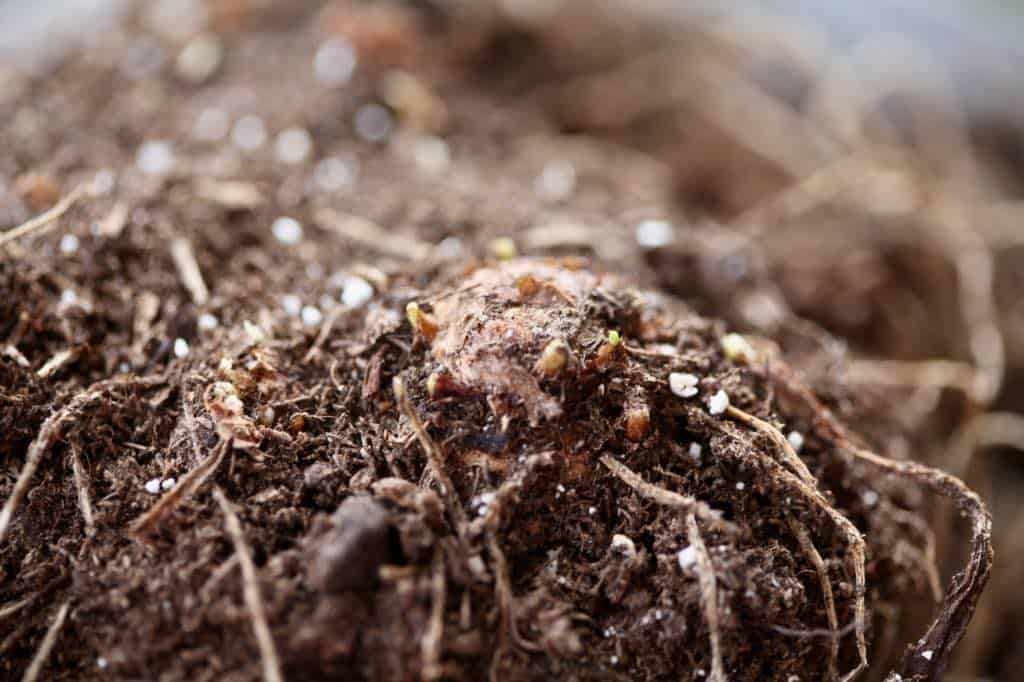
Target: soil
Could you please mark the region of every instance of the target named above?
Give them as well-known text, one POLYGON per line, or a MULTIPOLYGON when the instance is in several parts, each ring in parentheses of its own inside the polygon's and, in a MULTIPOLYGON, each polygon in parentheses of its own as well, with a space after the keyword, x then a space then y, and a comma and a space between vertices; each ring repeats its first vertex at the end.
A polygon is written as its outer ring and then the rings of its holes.
POLYGON ((663 154, 664 123, 646 117, 623 128, 586 120, 552 84, 614 60, 617 46, 578 54, 564 39, 443 3, 406 4, 210 2, 207 28, 223 49, 223 61, 204 78, 185 77, 178 56, 189 40, 139 11, 63 59, 28 70, 0 70, 0 181, 0 499, 0 674, 5 679, 410 679, 747 680, 940 678, 969 622, 992 564, 988 511, 958 479, 922 464, 984 400, 945 393, 926 418, 914 422, 907 394, 855 379, 844 341, 888 359, 965 353, 971 334, 915 342, 878 322, 877 292, 902 263, 906 287, 955 300, 948 263, 912 252, 866 253, 875 286, 842 280, 848 271, 779 266, 787 241, 770 230, 736 233, 704 217, 728 215, 781 183, 779 170, 763 167, 726 191, 712 186, 739 152, 707 153, 708 138, 663 154), (359 65, 342 87, 329 87, 314 71, 317 49, 330 39, 354 46, 359 65), (287 140, 290 127, 308 132, 313 151, 290 161, 287 140), (951 498, 967 521, 936 526, 933 509, 951 498), (637 224, 671 233, 656 245, 637 235, 637 224), (25 224, 50 208, 52 221, 25 224))

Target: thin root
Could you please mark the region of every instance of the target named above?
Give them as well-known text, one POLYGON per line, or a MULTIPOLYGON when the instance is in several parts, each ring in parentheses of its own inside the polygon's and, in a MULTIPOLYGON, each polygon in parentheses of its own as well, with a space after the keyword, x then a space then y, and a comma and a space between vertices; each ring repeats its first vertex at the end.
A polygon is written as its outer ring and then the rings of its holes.
POLYGON ((393 390, 401 412, 409 422, 426 456, 432 473, 438 482, 447 507, 452 513, 455 518, 457 534, 461 536, 462 530, 465 526, 465 513, 458 498, 454 485, 446 470, 444 458, 440 449, 430 436, 411 404, 408 397, 404 383, 401 378, 396 376, 393 381, 393 390))
POLYGON ((816 486, 817 482, 803 461, 798 455, 786 437, 776 428, 767 422, 733 406, 727 406, 728 415, 758 430, 769 438, 777 446, 786 464, 808 485, 816 486))
POLYGON ((693 513, 688 513, 686 517, 687 535, 690 545, 695 549, 697 561, 696 565, 700 587, 702 607, 709 631, 709 635, 712 657, 711 673, 709 678, 709 682, 725 682, 726 678, 721 649, 716 580, 712 563, 701 535, 693 513))
POLYGON ((70 604, 66 601, 59 609, 56 616, 34 656, 22 679, 22 682, 35 682, 46 663, 65 621, 69 610, 70 604))
POLYGON ((432 568, 433 572, 431 583, 432 600, 430 618, 427 629, 421 641, 421 647, 423 678, 427 680, 439 679, 443 674, 441 659, 443 647, 444 617, 446 605, 446 589, 445 566, 443 551, 438 547, 435 551, 432 568))
POLYGON ((34 232, 44 232, 46 228, 59 218, 85 194, 85 186, 78 186, 50 209, 18 226, 4 232, 0 234, 0 247, 34 232))
POLYGON ((239 520, 223 492, 219 488, 215 488, 213 494, 225 517, 225 525, 238 557, 243 579, 243 594, 250 616, 260 652, 264 681, 269 682, 283 682, 279 661, 271 633, 265 617, 262 600, 258 586, 255 567, 239 520))
POLYGON ((643 497, 663 505, 680 509, 706 522, 717 529, 733 532, 737 530, 735 526, 721 518, 721 512, 711 509, 706 503, 702 502, 691 496, 681 494, 647 482, 639 475, 610 455, 602 455, 599 460, 617 477, 643 497))
POLYGON ((806 527, 794 518, 790 517, 788 521, 791 529, 805 555, 814 567, 817 573, 825 605, 829 631, 832 636, 829 655, 829 676, 834 679, 837 675, 839 645, 838 628, 838 618, 836 613, 834 596, 826 565, 820 553, 815 546, 806 527))

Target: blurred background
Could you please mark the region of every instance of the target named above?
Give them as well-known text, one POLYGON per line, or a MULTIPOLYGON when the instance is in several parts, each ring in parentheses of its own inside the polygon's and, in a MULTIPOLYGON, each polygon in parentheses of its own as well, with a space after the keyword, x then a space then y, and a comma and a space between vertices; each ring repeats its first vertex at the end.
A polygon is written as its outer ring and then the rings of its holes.
MULTIPOLYGON (((665 289, 702 302, 703 311, 725 318, 737 328, 774 338, 790 315, 815 322, 841 339, 850 357, 846 381, 887 396, 895 417, 912 436, 892 443, 894 454, 916 457, 962 477, 987 500, 995 516, 996 567, 969 633, 960 648, 951 679, 1020 679, 1024 663, 1024 600, 1015 578, 1024 554, 1024 468, 1016 450, 1024 445, 1024 79, 1024 4, 1004 1, 732 2, 537 0, 423 0, 404 4, 444 18, 443 30, 454 60, 485 76, 479 87, 534 98, 562 133, 581 133, 631 149, 668 173, 666 192, 675 224, 688 226, 685 239, 637 232, 645 261, 665 289)), ((0 0, 0 59, 26 69, 43 69, 66 50, 92 41, 124 11, 173 30, 152 31, 170 57, 200 31, 263 30, 286 17, 329 12, 331 3, 297 3, 304 9, 285 12, 262 0, 166 0, 140 5, 99 0, 0 0)), ((963 558, 948 508, 934 509, 938 562, 944 582, 963 558)), ((598 255, 609 261, 630 261, 611 242, 598 255)))

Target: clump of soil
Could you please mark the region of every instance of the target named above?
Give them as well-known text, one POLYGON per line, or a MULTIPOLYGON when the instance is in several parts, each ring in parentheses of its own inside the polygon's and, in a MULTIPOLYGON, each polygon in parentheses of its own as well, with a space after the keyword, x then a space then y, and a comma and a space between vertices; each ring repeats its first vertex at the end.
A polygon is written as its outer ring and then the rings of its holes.
MULTIPOLYGON (((333 2, 326 12, 212 14, 228 59, 209 83, 183 83, 167 64, 141 80, 133 76, 149 45, 178 51, 178 40, 131 21, 75 57, 34 75, 17 75, 1 106, 17 115, 15 130, 0 130, 20 192, 6 218, 20 224, 51 184, 67 189, 49 219, 15 227, 0 241, 0 423, 5 470, 0 482, 0 669, 8 678, 87 679, 441 679, 814 679, 895 669, 907 679, 938 678, 970 617, 991 563, 987 512, 957 480, 926 467, 873 454, 906 434, 883 399, 843 384, 827 334, 786 312, 773 339, 732 334, 714 313, 732 310, 727 292, 687 286, 691 261, 634 241, 635 220, 672 216, 670 182, 659 163, 586 137, 561 138, 537 102, 472 86, 448 60, 480 49, 428 38, 430 22, 402 5, 370 12, 333 2), (236 121, 258 114, 271 133, 302 126, 316 150, 310 158, 287 162, 272 150, 193 134, 194 120, 214 108, 236 121), (971 522, 971 552, 944 596, 934 562, 934 539, 922 512, 928 489, 955 499, 971 522), (366 62, 343 90, 324 88, 309 72, 318 44, 343 35, 366 62), (446 116, 409 116, 405 98, 380 107, 382 71, 396 65, 415 70, 412 100, 446 116), (399 129, 387 139, 366 138, 366 107, 399 129), (647 286, 669 278, 690 303, 647 286), (917 606, 929 594, 941 601, 935 620, 917 606), (273 64, 245 59, 268 50, 273 64)), ((696 256, 718 262, 711 246, 696 256)))

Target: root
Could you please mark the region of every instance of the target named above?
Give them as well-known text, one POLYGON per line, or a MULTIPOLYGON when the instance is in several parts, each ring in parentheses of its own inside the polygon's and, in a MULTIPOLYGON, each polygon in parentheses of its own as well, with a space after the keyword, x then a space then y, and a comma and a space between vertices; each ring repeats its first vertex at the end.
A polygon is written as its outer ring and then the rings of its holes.
POLYGON ((970 396, 972 392, 976 374, 975 367, 961 362, 939 359, 915 362, 873 359, 869 360, 854 360, 847 363, 846 378, 853 383, 902 387, 955 388, 970 396))
MULTIPOLYGON (((74 397, 67 405, 44 421, 37 436, 29 446, 25 462, 11 494, 0 511, 0 544, 2 544, 7 534, 14 514, 27 492, 33 476, 44 456, 60 436, 63 423, 72 417, 80 410, 112 388, 129 383, 123 379, 113 379, 96 383, 86 391, 74 397)), ((162 377, 152 377, 145 380, 131 380, 135 384, 150 385, 163 381, 162 377)))
POLYGON ((445 567, 443 550, 438 547, 435 551, 433 562, 433 574, 431 582, 432 604, 429 624, 421 642, 422 668, 422 677, 427 680, 434 680, 439 678, 444 674, 440 663, 443 645, 444 618, 446 603, 446 590, 445 567))
POLYGON ((716 580, 712 563, 701 535, 693 513, 688 513, 686 517, 687 536, 690 544, 695 549, 697 561, 696 565, 699 581, 702 606, 709 631, 709 635, 712 657, 712 666, 709 682, 725 682, 726 678, 721 649, 716 580))
POLYGON ((75 485, 78 495, 78 501, 86 527, 86 533, 91 534, 95 528, 93 513, 85 474, 83 470, 77 448, 71 447, 71 453, 72 465, 75 485))
POLYGON ((45 233, 50 225, 70 209, 86 192, 85 186, 79 186, 73 190, 50 209, 18 226, 4 232, 0 233, 0 248, 13 241, 33 233, 45 233))
POLYGON ((776 446, 779 450, 785 463, 808 485, 816 486, 817 482, 803 461, 798 455, 786 437, 776 428, 767 422, 733 406, 729 406, 726 411, 728 415, 759 431, 767 436, 776 446))
POLYGON ((953 649, 964 635, 990 573, 993 561, 991 533, 991 517, 979 497, 957 478, 939 470, 914 462, 889 460, 869 451, 856 448, 846 439, 839 443, 858 460, 886 473, 912 479, 955 502, 962 515, 969 518, 972 524, 971 552, 967 565, 953 577, 941 605, 940 613, 923 637, 909 647, 902 663, 902 674, 906 677, 919 676, 923 679, 940 679, 953 649))
POLYGON ((788 520, 791 529, 805 555, 817 572, 824 601, 829 628, 828 632, 833 636, 830 643, 829 662, 828 668, 830 678, 837 678, 839 645, 838 624, 833 591, 825 563, 813 542, 806 527, 792 516, 788 520))
POLYGON ((393 381, 393 389, 400 411, 410 423, 421 446, 427 458, 431 472, 437 481, 442 495, 450 512, 454 517, 456 533, 460 538, 466 525, 466 516, 456 492, 454 485, 446 470, 443 454, 440 449, 430 436, 411 404, 409 400, 403 380, 396 376, 393 381))
POLYGON ((198 465, 179 480, 177 484, 146 512, 130 524, 130 529, 133 534, 139 536, 147 533, 190 496, 216 471, 230 447, 230 440, 221 440, 215 448, 198 465))
POLYGON ((259 648, 265 682, 283 682, 279 661, 271 633, 265 617, 262 600, 258 586, 255 567, 240 522, 231 505, 220 488, 215 488, 213 494, 224 515, 226 528, 234 546, 239 562, 243 580, 243 593, 259 648))
POLYGON ((858 447, 851 442, 843 425, 817 399, 811 390, 800 382, 784 364, 774 363, 771 371, 779 389, 790 399, 795 399, 819 432, 833 440, 839 448, 860 462, 885 473, 910 479, 955 502, 962 515, 970 519, 972 524, 971 552, 966 565, 952 578, 940 606, 940 612, 925 634, 910 647, 904 657, 900 672, 903 676, 924 679, 940 679, 956 644, 963 637, 991 571, 993 560, 990 515, 979 497, 959 479, 940 470, 915 462, 890 460, 858 447))
POLYGON ((960 428, 954 436, 940 466, 944 470, 948 471, 957 476, 965 476, 968 470, 975 450, 998 446, 1006 446, 1024 450, 1024 418, 1020 414, 1008 412, 991 412, 977 415, 960 428))
POLYGON ((34 656, 22 679, 22 682, 35 682, 43 668, 54 646, 68 614, 70 604, 66 601, 59 609, 56 616, 34 656))
MULTIPOLYGON (((868 666, 865 634, 866 628, 866 611, 865 604, 866 584, 865 563, 866 553, 864 541, 859 531, 853 523, 831 505, 815 486, 807 483, 784 467, 778 462, 755 448, 751 448, 768 466, 774 469, 781 481, 786 484, 787 488, 798 493, 827 516, 842 535, 848 547, 854 574, 855 600, 854 604, 855 632, 859 661, 858 665, 843 678, 844 682, 854 678, 868 666)), ((772 442, 787 441, 771 424, 761 421, 760 425, 754 424, 756 428, 774 431, 779 435, 771 437, 772 442)), ((726 429, 722 431, 734 438, 740 437, 726 429)))
POLYGON ((627 485, 635 490, 641 496, 663 505, 679 509, 706 522, 711 526, 721 530, 732 532, 738 531, 735 526, 721 518, 721 512, 712 509, 705 503, 690 496, 671 491, 647 482, 639 475, 610 455, 601 455, 600 460, 610 471, 627 485))

